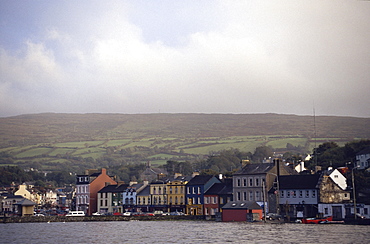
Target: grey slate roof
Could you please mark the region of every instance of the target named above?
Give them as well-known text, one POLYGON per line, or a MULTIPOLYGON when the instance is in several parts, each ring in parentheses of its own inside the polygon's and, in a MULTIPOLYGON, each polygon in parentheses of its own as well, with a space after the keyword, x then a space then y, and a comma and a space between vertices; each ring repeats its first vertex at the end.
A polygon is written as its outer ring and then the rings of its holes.
POLYGON ((24 200, 19 201, 21 202, 15 203, 15 205, 28 206, 33 206, 37 204, 27 199, 22 199, 24 200))
POLYGON ((205 193, 205 195, 219 195, 222 190, 226 187, 224 183, 216 183, 212 185, 205 193))
POLYGON ((317 188, 318 183, 320 176, 320 174, 312 174, 308 175, 289 175, 279 176, 279 188, 282 189, 313 189, 317 188))
POLYGON ((99 191, 99 193, 118 192, 124 192, 129 185, 127 184, 123 184, 121 185, 110 185, 106 186, 99 191))
POLYGON ((139 192, 141 193, 137 193, 137 196, 146 196, 150 195, 150 186, 148 185, 141 191, 139 192))
POLYGON ((191 179, 187 184, 188 185, 203 185, 207 183, 212 177, 215 177, 211 175, 197 175, 191 179))
POLYGON ((248 164, 242 168, 242 169, 235 173, 235 175, 240 174, 261 174, 269 172, 275 165, 274 163, 259 163, 257 164, 248 164))
POLYGON ((255 202, 253 200, 252 202, 248 201, 232 201, 227 203, 221 208, 224 209, 261 209, 262 207, 255 202))

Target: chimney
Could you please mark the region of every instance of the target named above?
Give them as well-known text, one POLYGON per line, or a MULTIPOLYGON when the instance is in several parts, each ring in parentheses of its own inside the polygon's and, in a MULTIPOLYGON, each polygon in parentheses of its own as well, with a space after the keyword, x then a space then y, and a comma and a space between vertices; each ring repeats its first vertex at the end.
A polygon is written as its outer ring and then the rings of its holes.
POLYGON ((129 186, 131 186, 135 184, 138 184, 138 182, 134 181, 130 181, 129 186))
POLYGON ((250 160, 241 160, 240 164, 241 162, 241 166, 242 168, 251 163, 250 160))
POLYGON ((180 176, 182 176, 182 174, 180 173, 175 173, 174 176, 175 179, 180 176))
POLYGON ((101 174, 105 174, 106 176, 107 172, 106 174, 106 169, 104 168, 101 169, 101 174))
POLYGON ((304 161, 301 161, 300 164, 300 172, 303 172, 305 170, 304 161))
POLYGON ((275 163, 277 174, 276 172, 278 178, 280 175, 280 160, 278 158, 274 158, 276 159, 273 159, 274 165, 275 163))
POLYGON ((198 175, 199 175, 199 172, 193 172, 192 177, 193 178, 198 175))
POLYGON ((108 186, 112 184, 109 182, 105 182, 105 186, 108 186))

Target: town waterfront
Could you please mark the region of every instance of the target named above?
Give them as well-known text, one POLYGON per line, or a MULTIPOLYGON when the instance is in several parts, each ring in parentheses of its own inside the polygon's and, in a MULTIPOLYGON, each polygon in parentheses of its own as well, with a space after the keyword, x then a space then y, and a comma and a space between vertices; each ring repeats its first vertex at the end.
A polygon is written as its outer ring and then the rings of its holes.
POLYGON ((335 224, 325 225, 283 224, 259 223, 233 222, 193 221, 116 221, 112 222, 82 222, 20 223, 0 224, 1 243, 120 243, 237 243, 366 243, 369 239, 370 226, 346 225, 339 225, 335 224))

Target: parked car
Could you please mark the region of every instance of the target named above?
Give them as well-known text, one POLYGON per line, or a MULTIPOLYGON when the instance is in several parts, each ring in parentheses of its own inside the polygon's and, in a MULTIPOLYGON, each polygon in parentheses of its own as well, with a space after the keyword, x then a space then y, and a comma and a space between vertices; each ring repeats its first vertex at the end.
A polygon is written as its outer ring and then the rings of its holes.
POLYGON ((269 220, 278 220, 282 219, 282 216, 277 214, 278 213, 269 213, 266 215, 266 219, 269 220))
POLYGON ((115 212, 114 214, 113 212, 113 215, 118 216, 122 216, 123 214, 119 212, 115 212))
POLYGON ((145 216, 146 214, 142 212, 136 212, 132 213, 132 216, 145 216))
POLYGON ((176 212, 171 212, 170 215, 178 215, 176 216, 182 215, 186 215, 182 212, 174 211, 176 212))
POLYGON ((130 212, 125 212, 124 211, 123 216, 131 216, 133 214, 130 212))
POLYGON ((103 214, 99 212, 96 212, 91 215, 95 216, 99 216, 103 215, 103 214))
POLYGON ((84 211, 69 211, 71 212, 67 212, 69 213, 64 216, 76 216, 74 217, 81 216, 85 216, 85 215, 84 211))

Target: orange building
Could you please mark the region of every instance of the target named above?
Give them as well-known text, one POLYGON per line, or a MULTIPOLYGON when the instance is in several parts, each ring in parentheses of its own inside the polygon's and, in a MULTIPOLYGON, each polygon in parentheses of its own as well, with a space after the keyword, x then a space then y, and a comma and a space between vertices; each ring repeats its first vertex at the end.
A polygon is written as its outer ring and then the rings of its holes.
POLYGON ((88 215, 93 215, 91 214, 97 211, 98 190, 99 191, 104 187, 109 184, 118 184, 111 176, 107 175, 106 169, 102 168, 100 173, 98 170, 87 170, 85 174, 76 176, 76 210, 80 211, 84 211, 88 215))

